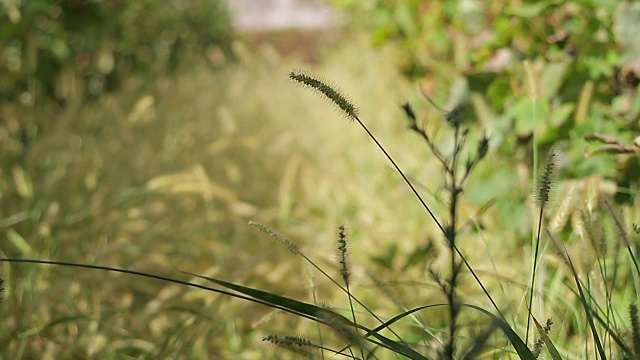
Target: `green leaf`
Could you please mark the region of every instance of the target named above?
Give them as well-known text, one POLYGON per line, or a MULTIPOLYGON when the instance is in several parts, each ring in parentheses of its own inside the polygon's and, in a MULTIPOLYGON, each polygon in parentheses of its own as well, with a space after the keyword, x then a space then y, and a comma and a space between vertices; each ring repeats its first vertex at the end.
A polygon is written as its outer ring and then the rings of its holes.
POLYGON ((474 309, 483 313, 492 318, 501 329, 507 337, 511 343, 515 350, 521 360, 536 360, 536 359, 531 351, 524 342, 506 322, 502 319, 493 314, 486 310, 477 306, 469 304, 463 304, 460 306, 468 307, 474 309))
POLYGON ((638 41, 638 35, 640 32, 640 2, 625 2, 620 4, 615 14, 614 18, 613 31, 616 42, 624 47, 620 60, 620 65, 627 64, 640 58, 640 41, 638 41))
POLYGON ((535 2, 531 4, 528 4, 511 8, 508 12, 509 13, 516 16, 526 18, 530 18, 539 16, 543 11, 547 7, 548 3, 543 1, 535 2))
POLYGON ((548 64, 544 69, 542 73, 541 84, 541 95, 546 98, 550 98, 557 95, 566 78, 572 62, 570 61, 561 61, 559 62, 553 62, 548 64))
MULTIPOLYGON (((356 327, 364 330, 366 334, 373 336, 377 340, 385 347, 397 353, 408 357, 412 359, 426 360, 426 358, 406 345, 387 338, 377 333, 377 330, 371 330, 360 325, 355 324, 345 317, 329 310, 307 303, 272 293, 239 285, 221 280, 190 273, 186 273, 204 279, 224 287, 241 293, 270 304, 277 308, 296 314, 303 314, 319 322, 323 322, 322 318, 330 318, 335 321, 336 320, 350 327, 356 327)), ((331 323, 325 323, 326 325, 331 326, 331 323)))
POLYGON ((548 115, 547 112, 546 102, 541 99, 537 99, 533 100, 528 98, 522 98, 512 107, 507 112, 513 117, 515 122, 515 129, 518 134, 527 134, 537 130, 542 130, 539 128, 545 124, 545 117, 548 115))

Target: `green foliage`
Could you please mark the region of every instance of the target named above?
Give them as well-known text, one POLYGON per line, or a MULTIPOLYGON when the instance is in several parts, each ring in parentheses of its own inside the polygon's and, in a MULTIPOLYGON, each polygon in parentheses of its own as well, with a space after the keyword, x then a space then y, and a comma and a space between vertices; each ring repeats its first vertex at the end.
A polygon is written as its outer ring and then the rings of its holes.
POLYGON ((567 162, 583 164, 571 169, 567 176, 579 178, 596 175, 615 181, 619 187, 616 198, 619 202, 633 202, 640 183, 629 176, 640 171, 636 161, 632 161, 640 151, 636 137, 639 129, 640 99, 638 87, 640 76, 640 3, 628 1, 497 1, 467 0, 446 2, 381 0, 374 2, 333 1, 353 14, 356 23, 372 29, 372 43, 396 42, 400 44, 409 61, 399 64, 407 76, 424 80, 426 89, 432 88, 431 83, 453 82, 463 101, 471 102, 477 121, 490 132, 504 156, 514 160, 514 154, 527 149, 530 141, 535 141, 536 149, 545 152, 552 143, 558 146, 567 162), (594 138, 593 134, 607 134, 609 142, 594 138), (624 156, 596 156, 607 154, 628 154, 624 156), (453 81, 452 73, 460 79, 453 81))
POLYGON ((125 78, 134 74, 140 74, 150 77, 166 71, 171 72, 191 53, 203 54, 216 47, 227 48, 230 38, 230 24, 223 2, 219 0, 202 0, 185 2, 144 0, 128 1, 63 0, 59 1, 31 0, 27 1, 4 1, 0 7, 0 71, 3 75, 0 80, 0 97, 11 101, 29 104, 41 97, 55 99, 61 103, 76 103, 87 97, 96 97, 107 91, 119 88, 125 78))

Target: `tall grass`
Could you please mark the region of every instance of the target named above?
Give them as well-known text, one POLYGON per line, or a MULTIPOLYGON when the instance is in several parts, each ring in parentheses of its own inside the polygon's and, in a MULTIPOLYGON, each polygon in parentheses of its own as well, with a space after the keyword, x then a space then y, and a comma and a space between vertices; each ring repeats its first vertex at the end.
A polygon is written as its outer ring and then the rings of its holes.
MULTIPOLYGON (((311 285, 312 301, 308 302, 281 295, 274 289, 262 289, 241 285, 239 280, 228 281, 206 274, 183 273, 192 281, 155 273, 100 265, 28 258, 1 258, 2 262, 53 265, 103 271, 156 280, 206 291, 215 304, 218 295, 262 305, 318 324, 316 335, 272 334, 264 336, 263 340, 306 357, 330 358, 336 356, 358 359, 385 359, 393 356, 420 359, 438 358, 447 359, 494 358, 515 356, 522 359, 536 359, 544 350, 553 358, 637 358, 640 344, 636 303, 638 271, 634 245, 623 217, 605 197, 582 210, 573 231, 543 231, 545 211, 555 179, 555 150, 551 152, 541 174, 537 194, 539 209, 531 277, 522 294, 527 306, 526 322, 512 312, 514 297, 505 299, 496 297, 496 286, 488 286, 487 276, 491 279, 497 275, 479 271, 474 263, 473 244, 462 241, 479 227, 480 213, 463 220, 461 213, 465 190, 481 163, 491 156, 489 135, 478 134, 463 121, 459 108, 444 112, 441 119, 422 119, 407 102, 401 105, 409 130, 422 140, 435 159, 436 165, 429 168, 429 173, 440 179, 442 191, 434 193, 430 199, 424 196, 420 183, 402 169, 398 161, 372 131, 352 101, 334 86, 309 74, 292 72, 290 78, 329 99, 336 108, 361 128, 391 165, 424 211, 423 224, 431 223, 437 230, 447 258, 443 263, 424 262, 424 274, 429 280, 412 284, 406 291, 405 298, 417 293, 426 282, 439 294, 432 303, 417 298, 418 306, 408 306, 374 271, 370 272, 375 285, 374 296, 393 299, 399 311, 370 306, 353 284, 354 264, 349 251, 355 249, 344 226, 338 227, 336 247, 338 254, 334 269, 315 259, 300 245, 269 227, 256 222, 250 224, 279 242, 346 297, 343 306, 338 307, 323 303, 323 292, 311 285), (573 306, 579 316, 541 321, 543 314, 535 314, 532 305, 536 297, 545 300, 555 294, 535 291, 542 264, 556 273, 556 277, 573 295, 577 305, 567 301, 567 309, 573 306), (588 268, 594 264, 578 264, 579 257, 566 246, 569 240, 581 241, 595 253, 595 272, 588 268), (579 329, 587 328, 588 337, 579 331, 572 330, 581 340, 560 342, 551 335, 557 322, 579 329), (485 299, 470 301, 466 293, 470 287, 479 288, 485 299), (545 254, 546 243, 556 248, 557 256, 545 254), (537 339, 529 342, 530 326, 537 339), (573 347, 582 341, 584 348, 573 347), (625 260, 631 267, 621 266, 625 260)), ((160 177, 152 187, 176 191, 174 178, 160 177)), ((211 186, 208 191, 224 198, 224 191, 211 186)), ((202 172, 196 168, 189 176, 202 180, 202 172)), ((501 239, 495 239, 491 245, 500 246, 501 239)), ((270 275, 259 271, 251 276, 270 275)), ((100 284, 118 281, 101 279, 100 284)), ((510 283, 509 279, 499 279, 499 283, 510 283)), ((424 103, 435 103, 428 97, 424 103)), ((393 274, 399 281, 404 276, 393 274)), ((11 296, 9 302, 19 298, 11 296)))

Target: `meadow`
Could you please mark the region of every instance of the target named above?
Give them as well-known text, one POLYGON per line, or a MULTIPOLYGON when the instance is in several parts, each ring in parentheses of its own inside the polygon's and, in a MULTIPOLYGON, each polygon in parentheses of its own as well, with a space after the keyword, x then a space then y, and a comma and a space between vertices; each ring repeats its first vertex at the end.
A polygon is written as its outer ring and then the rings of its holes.
MULTIPOLYGON (((52 260, 125 269, 179 279, 224 290, 230 288, 194 274, 276 294, 266 306, 213 291, 134 275, 96 269, 2 261, 0 272, 4 289, 0 306, 0 358, 100 358, 245 359, 328 358, 332 356, 358 358, 558 358, 633 358, 640 353, 640 327, 637 312, 637 228, 632 225, 639 218, 636 183, 619 180, 626 168, 633 175, 635 153, 601 151, 585 134, 613 134, 615 138, 595 138, 611 145, 633 144, 633 125, 620 131, 603 117, 584 115, 583 107, 600 114, 596 98, 588 98, 589 85, 580 84, 572 109, 559 102, 561 85, 555 84, 557 93, 547 91, 557 70, 549 60, 515 62, 511 86, 515 90, 499 114, 492 107, 499 85, 483 97, 472 91, 469 108, 456 115, 461 79, 449 76, 459 66, 455 62, 433 65, 440 71, 420 79, 406 77, 406 42, 373 46, 366 31, 345 32, 339 41, 319 46, 317 61, 309 62, 301 52, 284 55, 270 43, 239 38, 230 42, 230 52, 212 51, 206 60, 190 57, 173 71, 149 79, 132 75, 117 90, 61 108, 57 102, 38 99, 3 108, 0 140, 3 151, 0 181, 0 254, 3 258, 52 260), (289 77, 291 72, 321 78, 358 106, 357 120, 324 91, 289 77), (310 319, 300 316, 322 308, 348 322, 348 330, 320 316, 310 319), (399 167, 414 191, 360 126, 360 120, 399 167), (400 316, 376 333, 394 342, 374 338, 365 331, 400 316), (297 308, 288 298, 317 306, 297 308), (513 334, 532 350, 518 348, 513 334)), ((239 291, 233 292, 258 300, 268 295, 239 291)))

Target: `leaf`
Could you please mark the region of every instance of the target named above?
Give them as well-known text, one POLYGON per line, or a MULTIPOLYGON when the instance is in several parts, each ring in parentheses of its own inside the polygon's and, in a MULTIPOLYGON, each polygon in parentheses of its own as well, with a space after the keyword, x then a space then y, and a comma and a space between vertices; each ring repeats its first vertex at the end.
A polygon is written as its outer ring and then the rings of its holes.
POLYGON ((545 98, 551 98, 557 95, 559 90, 562 86, 568 74, 572 61, 561 61, 559 62, 553 62, 548 64, 544 69, 542 73, 541 84, 541 95, 545 98))
MULTIPOLYGON (((377 333, 377 330, 371 330, 360 325, 356 325, 345 317, 329 310, 307 303, 272 293, 239 285, 221 280, 186 272, 188 274, 203 279, 207 280, 216 284, 241 293, 262 301, 269 304, 273 304, 273 307, 281 309, 295 314, 302 315, 315 321, 322 322, 322 317, 329 318, 336 320, 350 327, 356 327, 365 331, 365 333, 374 337, 385 347, 397 353, 408 357, 412 359, 426 360, 426 358, 406 345, 387 338, 377 333)), ((324 324, 331 326, 330 322, 324 324)))
POLYGON ((564 124, 569 118, 576 106, 572 103, 564 103, 550 114, 550 122, 554 128, 558 128, 564 124))
POLYGON ((508 112, 514 119, 516 132, 521 135, 528 134, 537 130, 542 130, 539 128, 545 124, 545 118, 548 114, 547 113, 545 101, 538 99, 521 98, 514 106, 510 108, 508 112))
POLYGON ((502 319, 484 309, 474 305, 468 304, 463 304, 460 306, 468 307, 479 311, 485 314, 495 320, 498 327, 500 327, 511 343, 515 350, 521 360, 536 360, 536 359, 531 351, 524 342, 506 322, 502 319))
POLYGON ((638 39, 638 33, 640 33, 640 3, 636 2, 622 2, 619 6, 614 16, 613 31, 614 37, 617 43, 623 46, 634 53, 636 56, 640 56, 640 42, 638 39))
POLYGON ((538 2, 535 2, 531 4, 524 5, 511 8, 508 12, 514 15, 525 18, 531 18, 539 16, 547 6, 547 2, 542 1, 538 2))

